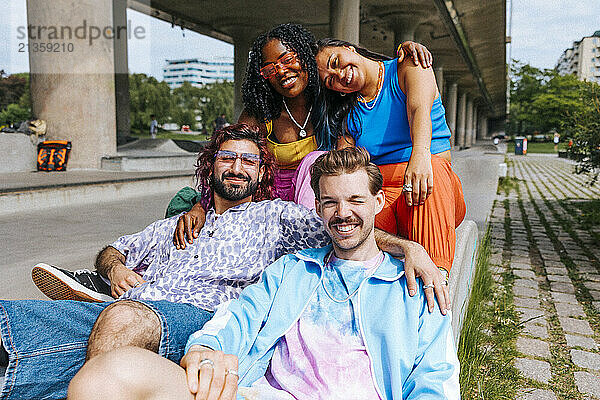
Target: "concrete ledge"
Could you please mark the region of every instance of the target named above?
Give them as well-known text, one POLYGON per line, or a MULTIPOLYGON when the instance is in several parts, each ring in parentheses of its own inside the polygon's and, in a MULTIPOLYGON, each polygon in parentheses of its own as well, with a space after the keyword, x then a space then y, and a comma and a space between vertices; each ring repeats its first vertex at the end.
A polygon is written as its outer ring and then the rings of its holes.
POLYGON ((466 220, 456 229, 456 247, 454 260, 449 279, 449 288, 452 304, 452 326, 456 346, 457 346, 469 301, 474 273, 478 241, 478 231, 477 226, 474 221, 466 220))
POLYGON ((187 153, 189 154, 174 154, 164 155, 142 156, 136 156, 128 155, 108 157, 102 157, 101 162, 101 167, 103 170, 116 171, 165 171, 193 169, 197 158, 196 154, 187 153))
MULTIPOLYGON (((2 160, 0 163, 0 173, 19 172, 35 171, 37 167, 37 149, 38 139, 35 135, 30 136, 20 133, 0 133, 0 153, 2 160)), ((40 141, 44 139, 42 137, 40 141)))
POLYGON ((86 183, 40 188, 32 188, 21 191, 16 190, 0 194, 0 216, 36 210, 41 210, 74 205, 93 204, 138 197, 142 194, 153 193, 164 193, 169 192, 174 194, 183 187, 192 185, 192 177, 185 176, 174 176, 162 178, 125 180, 86 183))

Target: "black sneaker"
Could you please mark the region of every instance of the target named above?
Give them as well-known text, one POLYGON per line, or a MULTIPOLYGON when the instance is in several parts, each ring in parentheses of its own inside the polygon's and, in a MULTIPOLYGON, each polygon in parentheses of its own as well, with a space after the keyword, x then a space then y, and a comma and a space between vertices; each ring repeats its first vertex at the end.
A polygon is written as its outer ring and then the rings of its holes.
POLYGON ((85 269, 74 271, 67 270, 48 265, 44 263, 38 263, 32 270, 32 279, 35 284, 45 295, 54 300, 74 300, 90 302, 101 302, 115 300, 111 295, 110 285, 106 283, 98 273, 85 269))
MULTIPOLYGON (((8 355, 7 351, 4 348, 1 339, 0 342, 0 368, 5 368, 7 367, 9 362, 8 355)), ((2 375, 4 374, 0 374, 0 376, 2 375)), ((2 372, 1 369, 0 372, 2 372)))

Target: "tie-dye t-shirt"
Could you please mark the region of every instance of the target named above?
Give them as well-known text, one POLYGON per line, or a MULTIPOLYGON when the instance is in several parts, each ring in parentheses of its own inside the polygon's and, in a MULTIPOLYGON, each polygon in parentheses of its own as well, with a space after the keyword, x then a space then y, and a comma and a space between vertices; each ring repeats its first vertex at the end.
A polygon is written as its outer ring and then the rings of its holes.
POLYGON ((345 399, 380 399, 376 390, 369 359, 361 336, 355 311, 359 307, 356 291, 361 283, 370 276, 383 260, 384 256, 381 252, 371 260, 358 262, 339 259, 332 257, 324 269, 323 284, 319 286, 300 318, 278 342, 266 374, 249 388, 240 388, 238 393, 248 400, 271 400, 320 399, 326 400, 345 399))

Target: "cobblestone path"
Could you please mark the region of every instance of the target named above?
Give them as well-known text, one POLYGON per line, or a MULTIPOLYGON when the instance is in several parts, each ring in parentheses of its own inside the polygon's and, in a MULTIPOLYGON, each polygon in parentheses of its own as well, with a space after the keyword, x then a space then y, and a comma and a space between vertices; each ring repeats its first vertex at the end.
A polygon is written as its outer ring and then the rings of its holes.
POLYGON ((517 398, 521 400, 572 399, 583 400, 600 398, 600 227, 581 228, 578 223, 578 202, 600 198, 600 184, 591 187, 585 184, 585 177, 573 174, 574 165, 569 161, 552 157, 528 156, 509 156, 508 174, 517 180, 508 195, 501 193, 492 212, 492 251, 491 262, 495 281, 513 292, 515 309, 519 313, 522 328, 516 343, 518 354, 514 362, 524 379, 517 398))

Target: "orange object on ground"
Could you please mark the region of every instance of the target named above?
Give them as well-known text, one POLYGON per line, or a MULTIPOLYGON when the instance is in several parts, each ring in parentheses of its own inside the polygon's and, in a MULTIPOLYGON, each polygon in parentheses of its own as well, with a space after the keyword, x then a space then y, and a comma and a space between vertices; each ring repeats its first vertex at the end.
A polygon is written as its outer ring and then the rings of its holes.
POLYGON ((44 141, 38 144, 37 171, 65 171, 71 146, 71 141, 54 140, 56 141, 44 141))
POLYGON ((398 235, 417 242, 423 245, 435 264, 450 272, 455 251, 456 241, 455 229, 465 217, 466 207, 460 179, 452 170, 450 162, 436 155, 432 155, 432 162, 434 182, 432 192, 422 205, 408 206, 402 191, 405 171, 409 162, 378 166, 383 176, 383 188, 386 197, 384 209, 376 216, 375 226, 390 233, 398 235))

